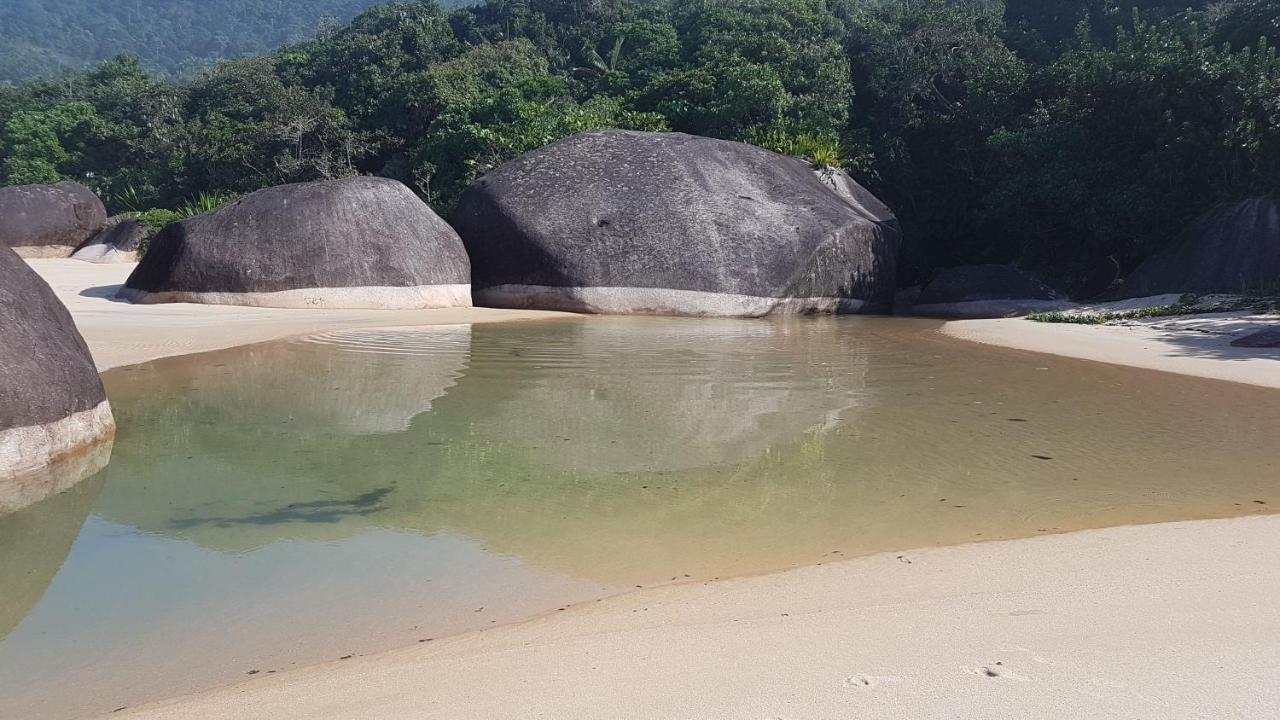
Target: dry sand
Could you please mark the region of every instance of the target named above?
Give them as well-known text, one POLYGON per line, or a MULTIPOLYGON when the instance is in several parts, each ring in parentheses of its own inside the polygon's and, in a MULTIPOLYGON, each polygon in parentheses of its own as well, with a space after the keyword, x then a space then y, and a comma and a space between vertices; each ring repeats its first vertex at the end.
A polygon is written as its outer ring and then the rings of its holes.
POLYGON ((1035 322, 1020 318, 952 321, 943 326, 946 334, 966 340, 1049 354, 1276 388, 1280 388, 1280 349, 1239 348, 1229 345, 1233 339, 1270 327, 1280 327, 1280 315, 1223 314, 1158 317, 1127 321, 1121 325, 1086 325, 1035 322))
MULTIPOLYGON (((1103 529, 1050 537, 885 554, 763 576, 651 589, 568 609, 533 621, 256 679, 237 686, 111 714, 109 718, 398 720, 410 718, 1030 718, 1269 718, 1280 714, 1280 516, 1103 529)), ((476 309, 410 312, 269 310, 181 305, 134 307, 103 299, 131 268, 44 260, 32 262, 66 301, 102 367, 340 327, 436 324, 547 317, 554 314, 476 309)), ((1235 351, 1221 337, 1199 338, 1193 319, 1124 328, 1040 324, 1018 320, 962 321, 945 326, 956 337, 1088 359, 1280 387, 1280 362, 1257 351, 1235 351)), ((1204 328, 1273 320, 1216 318, 1204 328)))
POLYGON ((265 308, 177 303, 169 304, 137 305, 118 300, 114 296, 136 264, 96 264, 70 259, 34 259, 27 262, 47 281, 71 312, 94 357, 100 371, 168 356, 202 352, 308 333, 344 328, 442 325, 566 317, 565 313, 481 308, 454 308, 427 310, 315 310, 265 308))

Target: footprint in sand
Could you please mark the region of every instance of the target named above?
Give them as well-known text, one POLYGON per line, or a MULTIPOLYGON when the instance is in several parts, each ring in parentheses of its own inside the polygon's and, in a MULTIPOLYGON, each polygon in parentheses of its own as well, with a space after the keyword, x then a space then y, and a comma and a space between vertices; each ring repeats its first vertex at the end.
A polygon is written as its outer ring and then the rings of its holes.
POLYGON ((1036 663, 1044 665, 1052 665, 1053 661, 1045 657, 1039 655, 1032 650, 1028 648, 1020 646, 1001 646, 997 648, 1000 653, 1023 653, 1036 663))
POLYGON ((1021 680, 1025 681, 1031 679, 1013 671, 1009 668, 1000 660, 993 664, 972 668, 963 668, 966 672, 977 675, 990 678, 1021 680))
POLYGON ((901 682, 901 678, 894 676, 854 675, 845 678, 842 683, 845 688, 869 688, 897 683, 901 682))

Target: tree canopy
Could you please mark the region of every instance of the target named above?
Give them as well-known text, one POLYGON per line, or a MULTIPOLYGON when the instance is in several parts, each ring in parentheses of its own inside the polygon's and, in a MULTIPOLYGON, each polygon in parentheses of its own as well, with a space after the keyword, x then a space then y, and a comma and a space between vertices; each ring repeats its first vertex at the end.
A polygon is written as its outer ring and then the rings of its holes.
POLYGON ((680 131, 749 142, 845 168, 898 211, 920 266, 1004 261, 1042 272, 1079 295, 1099 291, 1175 235, 1190 218, 1223 199, 1280 192, 1280 65, 1275 48, 1280 9, 1264 0, 1227 0, 1202 7, 1146 0, 1130 8, 1095 0, 910 0, 497 0, 450 11, 423 0, 370 7, 345 25, 329 24, 315 36, 258 56, 224 61, 183 82, 163 79, 136 55, 121 55, 85 70, 0 89, 0 182, 7 184, 75 179, 94 187, 114 211, 177 207, 197 196, 247 192, 267 185, 363 173, 400 179, 446 215, 467 183, 498 163, 578 131, 601 127, 680 131))

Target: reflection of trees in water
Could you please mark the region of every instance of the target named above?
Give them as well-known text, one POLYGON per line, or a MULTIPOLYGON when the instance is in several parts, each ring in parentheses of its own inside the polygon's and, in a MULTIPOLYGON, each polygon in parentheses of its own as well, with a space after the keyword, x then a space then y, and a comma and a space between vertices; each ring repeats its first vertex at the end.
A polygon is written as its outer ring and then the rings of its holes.
POLYGON ((39 601, 61 567, 91 510, 102 487, 102 476, 83 481, 67 490, 13 513, 0 517, 0 640, 8 635, 39 601))
POLYGON ((829 474, 822 472, 818 437, 865 404, 866 358, 851 333, 833 333, 821 322, 596 320, 474 328, 468 357, 400 357, 390 370, 378 363, 340 361, 311 345, 283 344, 220 353, 216 359, 134 377, 136 383, 162 395, 118 400, 125 435, 99 509, 109 519, 235 552, 283 539, 345 537, 371 525, 422 532, 453 531, 528 560, 575 572, 600 554, 685 553, 687 542, 734 544, 734 537, 774 532, 777 521, 803 521, 831 492, 829 474), (316 387, 380 387, 359 411, 378 417, 402 416, 417 398, 430 397, 430 410, 409 421, 406 432, 369 434, 350 424, 330 424, 316 387), (452 378, 466 368, 455 386, 440 388, 439 378, 452 378))

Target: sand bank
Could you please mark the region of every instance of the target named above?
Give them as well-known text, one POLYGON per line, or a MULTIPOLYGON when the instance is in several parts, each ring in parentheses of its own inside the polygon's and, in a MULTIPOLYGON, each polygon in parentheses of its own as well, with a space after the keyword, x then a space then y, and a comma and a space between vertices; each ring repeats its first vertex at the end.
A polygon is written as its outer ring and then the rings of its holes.
POLYGON ((1232 340, 1263 329, 1280 326, 1280 315, 1219 314, 1145 318, 1112 325, 1088 325, 1034 322, 1021 318, 951 321, 942 328, 947 335, 966 340, 1043 353, 1275 388, 1280 388, 1280 349, 1241 348, 1229 345, 1232 340))
POLYGON ((452 308, 425 310, 316 310, 185 304, 137 305, 115 299, 115 295, 136 264, 97 264, 68 259, 35 259, 28 263, 47 281, 72 314, 93 355, 100 371, 168 356, 209 351, 296 335, 342 328, 416 326, 475 323, 565 317, 565 313, 481 308, 452 308))
POLYGON ((112 715, 145 720, 290 719, 397 720, 404 718, 999 718, 1260 718, 1280 715, 1280 570, 1280 518, 1268 516, 1111 529, 1034 539, 886 554, 765 576, 647 590, 573 608, 530 622, 267 677, 225 689, 112 715))

